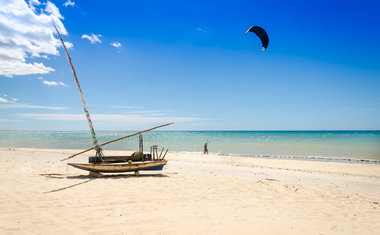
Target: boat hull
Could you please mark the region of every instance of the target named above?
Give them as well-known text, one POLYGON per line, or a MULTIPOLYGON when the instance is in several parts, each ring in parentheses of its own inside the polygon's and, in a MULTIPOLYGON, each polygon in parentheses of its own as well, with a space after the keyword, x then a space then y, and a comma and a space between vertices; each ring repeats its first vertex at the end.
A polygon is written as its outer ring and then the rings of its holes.
POLYGON ((156 161, 134 162, 130 163, 132 164, 126 163, 90 163, 86 164, 78 163, 68 163, 68 165, 72 166, 79 169, 93 172, 108 173, 133 172, 131 171, 143 171, 141 170, 147 171, 162 170, 164 165, 166 165, 167 161, 165 160, 161 160, 160 161, 156 161))

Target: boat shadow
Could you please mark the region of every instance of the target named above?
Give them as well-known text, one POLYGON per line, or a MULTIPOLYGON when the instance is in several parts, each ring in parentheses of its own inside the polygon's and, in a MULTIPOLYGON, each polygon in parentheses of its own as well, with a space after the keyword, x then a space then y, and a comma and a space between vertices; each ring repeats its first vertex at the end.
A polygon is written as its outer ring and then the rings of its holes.
POLYGON ((68 176, 64 178, 69 179, 99 179, 112 178, 116 179, 129 178, 143 178, 148 177, 163 178, 170 177, 164 174, 140 174, 136 176, 137 175, 131 174, 118 174, 106 175, 104 174, 98 177, 95 177, 91 175, 84 175, 68 176))
POLYGON ((53 193, 65 190, 71 188, 78 186, 82 184, 88 183, 89 182, 95 179, 96 178, 91 178, 93 179, 89 179, 85 181, 84 181, 68 186, 57 189, 44 192, 44 194, 53 193))
POLYGON ((102 179, 109 178, 118 179, 137 178, 146 177, 163 178, 170 177, 164 174, 141 174, 137 176, 132 174, 115 174, 113 175, 103 175, 99 177, 95 177, 90 175, 84 175, 68 176, 64 178, 67 179, 87 179, 87 180, 71 185, 56 189, 44 192, 43 191, 44 194, 53 193, 61 191, 75 187, 89 182, 98 179, 102 179))

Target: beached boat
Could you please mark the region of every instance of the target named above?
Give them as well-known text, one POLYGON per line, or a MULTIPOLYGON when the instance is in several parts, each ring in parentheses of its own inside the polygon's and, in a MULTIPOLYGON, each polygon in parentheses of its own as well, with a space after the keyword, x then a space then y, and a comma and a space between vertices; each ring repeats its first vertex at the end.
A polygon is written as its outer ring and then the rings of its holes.
MULTIPOLYGON (((157 145, 151 146, 151 154, 143 154, 142 141, 140 143, 140 151, 134 156, 118 156, 106 157, 103 153, 102 146, 127 138, 147 132, 155 129, 173 124, 173 122, 142 131, 100 144, 98 143, 91 119, 79 83, 76 73, 64 42, 58 30, 54 25, 64 49, 74 77, 77 86, 84 110, 86 118, 87 118, 90 130, 93 140, 93 147, 83 151, 61 160, 62 161, 69 159, 76 156, 94 149, 96 153, 95 157, 89 157, 89 163, 68 163, 68 165, 84 170, 97 173, 112 173, 129 172, 134 171, 137 176, 140 170, 162 170, 167 163, 164 159, 168 150, 162 155, 164 150, 163 148, 159 156, 157 150, 157 145), (136 157, 137 155, 140 159, 130 159, 130 157, 136 157)), ((141 136, 140 140, 142 140, 141 136)))
POLYGON ((95 164, 91 163, 86 164, 78 163, 68 163, 68 165, 72 166, 79 169, 93 172, 108 173, 113 173, 130 172, 135 171, 133 172, 142 171, 149 171, 162 170, 164 165, 166 165, 167 161, 165 160, 158 160, 154 161, 137 162, 123 163, 110 163, 104 162, 95 164))

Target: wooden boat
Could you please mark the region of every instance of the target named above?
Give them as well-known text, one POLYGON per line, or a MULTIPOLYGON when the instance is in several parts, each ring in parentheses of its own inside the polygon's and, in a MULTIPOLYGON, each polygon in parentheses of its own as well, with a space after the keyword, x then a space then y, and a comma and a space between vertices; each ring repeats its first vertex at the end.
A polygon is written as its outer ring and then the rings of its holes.
POLYGON ((103 162, 94 164, 92 163, 85 164, 79 163, 68 163, 68 165, 73 166, 73 167, 92 172, 109 173, 114 173, 143 171, 149 171, 162 170, 163 166, 167 164, 167 160, 158 160, 154 161, 137 162, 123 163, 111 163, 103 162))
POLYGON ((157 146, 156 144, 154 153, 151 146, 151 154, 143 154, 142 142, 139 153, 141 158, 134 162, 132 161, 137 159, 128 159, 132 156, 119 156, 106 157, 103 153, 102 146, 152 130, 173 124, 173 122, 142 131, 100 144, 98 143, 91 119, 79 83, 76 73, 64 42, 60 34, 54 25, 64 49, 76 83, 90 130, 93 140, 93 147, 83 151, 61 160, 63 161, 94 149, 96 153, 95 157, 89 157, 89 163, 68 163, 68 165, 84 170, 96 173, 110 173, 129 172, 134 171, 136 175, 142 170, 162 170, 163 166, 167 164, 167 161, 163 159, 168 151, 168 149, 162 157, 163 149, 158 157, 157 146))

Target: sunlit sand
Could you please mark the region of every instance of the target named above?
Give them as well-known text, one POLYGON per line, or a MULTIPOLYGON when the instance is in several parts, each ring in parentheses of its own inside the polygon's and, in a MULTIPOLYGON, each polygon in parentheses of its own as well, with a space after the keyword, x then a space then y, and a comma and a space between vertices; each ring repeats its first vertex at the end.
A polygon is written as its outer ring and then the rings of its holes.
MULTIPOLYGON (((136 234, 329 234, 376 234, 380 232, 380 164, 368 164, 272 159, 257 159, 227 156, 178 153, 169 153, 166 158, 170 161, 162 172, 141 172, 137 177, 133 173, 108 175, 98 178, 89 177, 87 172, 69 167, 61 159, 77 151, 74 150, 40 149, 4 149, 0 150, 1 163, 0 168, 1 179, 0 194, 0 231, 6 234, 20 233, 63 234, 93 233, 136 234)), ((75 162, 87 162, 88 154, 71 160, 75 162)), ((111 154, 122 154, 113 150, 111 154)))

